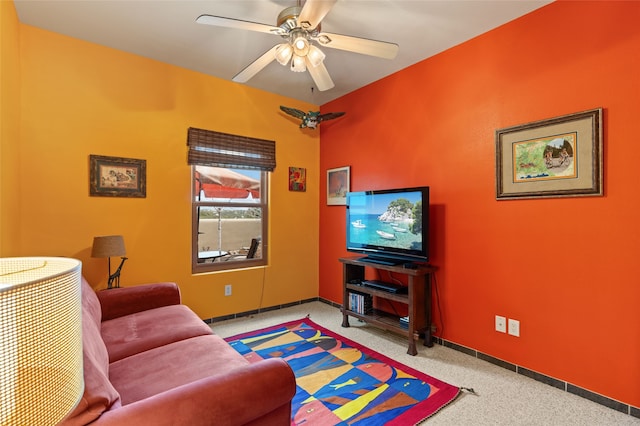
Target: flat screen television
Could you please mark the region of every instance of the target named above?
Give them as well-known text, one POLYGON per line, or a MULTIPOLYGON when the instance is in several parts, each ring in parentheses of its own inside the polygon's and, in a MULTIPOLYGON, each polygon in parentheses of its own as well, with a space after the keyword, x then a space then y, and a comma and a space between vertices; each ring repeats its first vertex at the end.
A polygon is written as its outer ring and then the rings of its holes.
POLYGON ((429 258, 429 187, 414 187, 346 193, 346 251, 367 255, 360 260, 376 263, 392 265, 415 262, 427 262, 429 258))

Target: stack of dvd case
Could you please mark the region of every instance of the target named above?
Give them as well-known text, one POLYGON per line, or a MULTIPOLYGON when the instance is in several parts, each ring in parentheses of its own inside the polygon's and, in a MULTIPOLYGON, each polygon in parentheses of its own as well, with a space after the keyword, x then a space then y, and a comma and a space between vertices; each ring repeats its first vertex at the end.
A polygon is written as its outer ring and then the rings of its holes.
POLYGON ((404 329, 408 329, 409 323, 409 316, 405 316, 400 318, 400 327, 404 329))
POLYGON ((360 314, 365 315, 371 314, 373 307, 373 297, 368 294, 363 294, 355 292, 349 292, 349 310, 356 313, 360 314))

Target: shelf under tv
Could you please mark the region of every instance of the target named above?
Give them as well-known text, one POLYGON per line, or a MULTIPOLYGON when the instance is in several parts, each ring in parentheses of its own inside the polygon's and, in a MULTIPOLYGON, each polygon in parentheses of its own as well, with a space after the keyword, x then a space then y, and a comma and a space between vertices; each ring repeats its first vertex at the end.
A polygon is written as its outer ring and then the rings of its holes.
MULTIPOLYGON (((400 317, 380 310, 375 309, 369 314, 360 314, 350 310, 347 310, 348 315, 356 318, 382 329, 388 330, 409 338, 409 334, 408 327, 406 330, 400 326, 400 317)), ((419 337, 419 333, 414 330, 415 336, 413 336, 413 340, 417 340, 419 337)))
POLYGON ((343 266, 343 304, 342 308, 343 320, 342 327, 349 327, 349 316, 357 318, 377 327, 400 334, 408 339, 408 354, 417 355, 416 342, 420 334, 424 333, 424 345, 429 347, 433 346, 431 331, 431 276, 434 268, 421 266, 415 269, 410 269, 399 266, 374 264, 363 261, 358 257, 339 258, 343 266), (352 290, 379 298, 399 302, 407 305, 409 319, 408 326, 404 327, 400 324, 400 317, 380 310, 375 310, 369 314, 359 314, 348 309, 349 294, 352 290), (393 293, 380 289, 365 286, 360 284, 365 278, 365 268, 389 271, 407 276, 407 294, 393 293))

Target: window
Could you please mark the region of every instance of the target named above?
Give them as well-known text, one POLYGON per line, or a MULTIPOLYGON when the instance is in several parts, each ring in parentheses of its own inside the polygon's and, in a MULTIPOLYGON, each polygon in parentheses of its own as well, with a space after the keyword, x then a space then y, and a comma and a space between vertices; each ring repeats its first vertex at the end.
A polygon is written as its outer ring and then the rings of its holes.
POLYGON ((193 185, 192 208, 192 272, 201 272, 240 268, 267 264, 268 199, 267 192, 268 174, 275 166, 275 142, 249 138, 210 131, 190 128, 188 133, 189 161, 192 166, 193 185))
POLYGON ((196 244, 197 257, 194 269, 200 271, 226 269, 266 264, 266 252, 263 248, 266 240, 267 207, 265 191, 267 172, 202 166, 193 166, 193 176, 195 192, 193 205, 194 217, 194 240, 196 244))

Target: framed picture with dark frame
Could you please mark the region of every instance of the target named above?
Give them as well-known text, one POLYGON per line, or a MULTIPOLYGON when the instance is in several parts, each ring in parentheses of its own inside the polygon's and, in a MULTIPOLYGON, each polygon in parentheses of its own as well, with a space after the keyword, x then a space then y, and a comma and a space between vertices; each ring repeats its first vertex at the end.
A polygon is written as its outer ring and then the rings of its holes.
POLYGON ((94 155, 90 155, 90 196, 123 197, 146 198, 146 160, 104 156, 94 155))
POLYGON ((346 195, 350 190, 350 166, 343 167, 337 168, 327 170, 327 205, 346 205, 346 195))
POLYGON ((496 151, 496 196, 497 200, 561 197, 590 196, 603 196, 603 150, 602 107, 586 111, 497 130, 495 135, 496 151))

